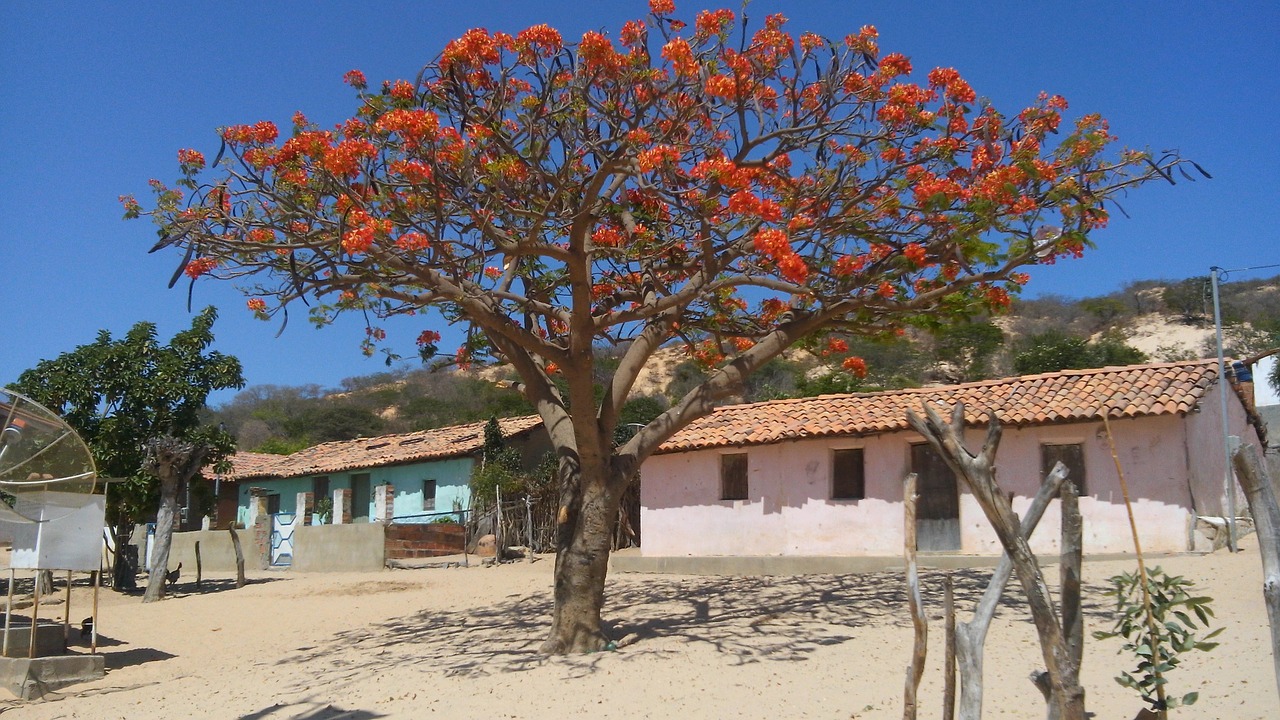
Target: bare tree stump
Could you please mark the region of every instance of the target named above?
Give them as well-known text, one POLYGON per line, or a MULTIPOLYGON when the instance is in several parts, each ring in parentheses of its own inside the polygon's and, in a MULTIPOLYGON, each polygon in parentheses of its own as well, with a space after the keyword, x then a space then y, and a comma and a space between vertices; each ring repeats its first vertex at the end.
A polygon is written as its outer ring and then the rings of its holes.
MULTIPOLYGON (((1013 560, 1005 552, 996 568, 970 622, 957 624, 957 649, 960 677, 960 720, 979 720, 982 711, 983 689, 983 653, 986 636, 1000 599, 1013 573, 1013 560)), ((1057 496, 1068 472, 1063 463, 1057 463, 1044 480, 1021 522, 1020 531, 1023 537, 1030 538, 1053 498, 1057 496)))
POLYGON ((1280 509, 1271 480, 1253 445, 1246 445, 1239 448, 1233 456, 1233 464, 1246 496, 1255 525, 1263 568, 1263 592, 1271 633, 1273 665, 1277 684, 1277 691, 1280 692, 1280 509))
POLYGON ((1083 690, 1078 683, 1078 669, 1072 663, 1062 627, 1037 560, 1020 530, 1020 523, 1007 496, 995 481, 995 456, 1003 431, 993 410, 986 411, 989 418, 986 439, 980 454, 974 455, 964 446, 964 404, 956 404, 949 423, 931 404, 924 403, 925 419, 909 409, 908 422, 923 435, 970 490, 991 524, 1007 554, 1011 557, 1021 585, 1027 598, 1039 639, 1051 689, 1051 705, 1062 720, 1085 720, 1083 690))

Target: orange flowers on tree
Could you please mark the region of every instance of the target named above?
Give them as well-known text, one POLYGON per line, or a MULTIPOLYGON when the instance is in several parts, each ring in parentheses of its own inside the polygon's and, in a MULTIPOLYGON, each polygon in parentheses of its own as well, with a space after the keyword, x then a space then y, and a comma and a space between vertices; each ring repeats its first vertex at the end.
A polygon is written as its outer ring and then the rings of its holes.
MULTIPOLYGON (((977 103, 977 93, 953 67, 919 72, 905 55, 881 52, 877 30, 866 26, 833 42, 816 33, 791 34, 781 14, 745 29, 730 9, 702 11, 687 32, 672 0, 650 0, 650 16, 569 42, 545 24, 510 35, 476 28, 447 44, 416 78, 371 86, 358 70, 344 76, 357 95, 352 119, 323 131, 299 114, 284 141, 271 122, 226 127, 221 160, 210 167, 184 149, 178 188, 156 183, 156 204, 147 210, 125 197, 125 214, 153 216, 169 244, 188 252, 185 270, 191 278, 252 277, 256 313, 313 297, 319 322, 351 310, 375 317, 415 314, 432 305, 470 332, 456 355, 437 358, 435 330, 418 337, 424 359, 467 365, 501 359, 520 373, 522 391, 546 420, 564 480, 553 622, 545 652, 597 651, 610 642, 601 629, 602 587, 618 499, 641 463, 670 435, 735 392, 743 378, 800 341, 824 336, 892 333, 926 315, 934 322, 1003 309, 1025 281, 1021 269, 1084 251, 1116 194, 1167 174, 1181 159, 1109 151, 1115 140, 1101 117, 1067 118, 1063 99, 1045 94, 1008 113, 977 103), (623 445, 612 445, 620 409, 645 365, 660 347, 680 345, 709 369, 706 379, 623 445), (619 347, 615 370, 598 373, 603 347, 619 347), (1049 225, 1056 228, 1049 248, 1035 239, 1049 225)), ((362 347, 409 342, 370 328, 362 347)), ((865 375, 866 363, 853 356, 843 362, 849 373, 865 375)))

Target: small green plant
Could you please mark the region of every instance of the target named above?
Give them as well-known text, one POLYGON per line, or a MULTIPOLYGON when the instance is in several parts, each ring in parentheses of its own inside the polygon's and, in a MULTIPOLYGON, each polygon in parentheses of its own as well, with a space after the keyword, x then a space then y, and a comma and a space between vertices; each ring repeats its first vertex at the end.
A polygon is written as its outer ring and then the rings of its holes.
POLYGON ((1214 614, 1210 605, 1212 597, 1190 595, 1194 583, 1180 576, 1168 576, 1159 566, 1148 570, 1145 595, 1139 573, 1125 573, 1110 578, 1112 588, 1104 594, 1115 599, 1115 608, 1119 616, 1111 631, 1099 631, 1092 633, 1096 639, 1123 637, 1126 641, 1120 652, 1128 651, 1136 655, 1138 663, 1135 672, 1123 672, 1115 678, 1121 685, 1136 690, 1162 719, 1171 708, 1193 704, 1198 698, 1198 692, 1188 692, 1180 697, 1168 695, 1166 674, 1177 667, 1183 654, 1194 650, 1211 651, 1218 643, 1208 641, 1222 632, 1221 627, 1198 639, 1196 632, 1209 628, 1209 620, 1214 614))
POLYGON ((331 497, 322 497, 314 501, 313 510, 313 515, 321 518, 321 522, 328 522, 332 516, 333 504, 331 497))

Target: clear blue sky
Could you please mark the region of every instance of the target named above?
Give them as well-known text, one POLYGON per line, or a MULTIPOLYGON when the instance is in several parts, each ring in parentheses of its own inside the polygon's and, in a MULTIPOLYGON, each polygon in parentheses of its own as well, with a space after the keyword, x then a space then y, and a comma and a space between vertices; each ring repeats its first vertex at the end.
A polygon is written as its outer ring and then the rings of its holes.
MULTIPOLYGON (((285 125, 295 109, 326 126, 350 116, 357 104, 340 76, 356 67, 372 81, 411 77, 452 38, 475 26, 512 32, 546 21, 572 39, 588 28, 616 32, 623 20, 646 15, 648 2, 468 1, 463 2, 175 3, 8 2, 0 4, 0 368, 0 386, 37 362, 91 341, 100 328, 119 336, 138 320, 156 321, 164 340, 189 324, 185 282, 165 288, 180 258, 169 253, 147 254, 156 236, 148 220, 122 221, 117 195, 148 197, 147 179, 177 177, 175 152, 187 146, 215 154, 218 126, 270 119, 285 125)), ((1125 145, 1178 150, 1213 172, 1215 180, 1144 188, 1124 204, 1132 219, 1118 217, 1095 237, 1099 250, 1035 273, 1029 294, 1094 295, 1116 290, 1128 280, 1204 275, 1212 264, 1232 268, 1280 262, 1277 234, 1280 86, 1280 4, 1181 2, 950 3, 756 0, 748 9, 754 18, 782 10, 792 31, 813 30, 837 39, 867 23, 880 27, 882 50, 907 53, 918 71, 952 65, 1000 108, 1016 113, 1042 90, 1067 96, 1073 113, 1101 112, 1125 145)), ((337 384, 342 378, 385 369, 359 353, 360 321, 316 331, 299 317, 277 338, 278 324, 254 321, 244 309, 244 299, 226 282, 197 282, 191 307, 220 306, 217 349, 241 358, 249 384, 337 384)), ((408 355, 418 328, 402 323, 398 339, 408 355)), ((676 2, 688 21, 702 4, 676 2)), ((1233 274, 1240 279, 1277 272, 1233 274)))

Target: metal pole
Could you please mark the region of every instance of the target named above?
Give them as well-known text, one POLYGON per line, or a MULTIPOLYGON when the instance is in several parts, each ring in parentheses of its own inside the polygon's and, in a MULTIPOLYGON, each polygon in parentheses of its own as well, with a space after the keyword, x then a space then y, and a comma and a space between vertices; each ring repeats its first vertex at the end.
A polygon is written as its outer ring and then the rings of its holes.
POLYGON ((1228 414, 1227 387, 1223 343, 1223 336, 1219 292, 1219 281, 1222 268, 1215 266, 1210 268, 1213 301, 1218 371, 1219 394, 1223 436, 1223 448, 1225 461, 1224 474, 1224 486, 1227 502, 1228 547, 1231 552, 1237 552, 1236 509, 1234 486, 1234 478, 1229 437, 1230 433, 1228 414))

